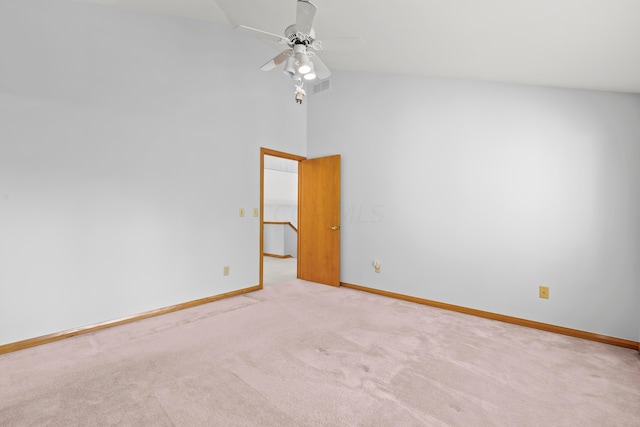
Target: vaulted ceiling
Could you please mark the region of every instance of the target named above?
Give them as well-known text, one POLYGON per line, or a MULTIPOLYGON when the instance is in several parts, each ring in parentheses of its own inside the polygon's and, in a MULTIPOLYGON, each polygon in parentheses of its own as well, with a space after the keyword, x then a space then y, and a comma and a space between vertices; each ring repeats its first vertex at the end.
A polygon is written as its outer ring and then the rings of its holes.
MULTIPOLYGON (((318 7, 314 25, 317 39, 356 36, 364 37, 365 48, 355 51, 322 51, 320 57, 332 69, 454 78, 636 93, 640 93, 640 0, 400 0, 394 1, 344 0, 340 1, 312 0, 318 7)), ((296 0, 152 0, 76 0, 111 7, 122 7, 213 22, 231 26, 243 25, 278 34, 295 21, 296 0)), ((270 58, 255 58, 256 69, 270 58)))

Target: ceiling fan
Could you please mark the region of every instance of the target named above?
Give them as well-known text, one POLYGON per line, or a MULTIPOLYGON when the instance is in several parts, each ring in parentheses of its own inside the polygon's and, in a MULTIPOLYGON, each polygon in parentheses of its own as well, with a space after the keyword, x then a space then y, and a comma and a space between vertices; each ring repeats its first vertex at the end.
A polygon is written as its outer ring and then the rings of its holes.
POLYGON ((317 9, 316 5, 306 0, 297 0, 296 21, 285 29, 283 36, 241 25, 236 28, 253 36, 268 41, 274 42, 287 47, 259 69, 269 71, 284 63, 283 71, 295 81, 295 99, 297 103, 302 104, 302 99, 306 94, 303 88, 304 83, 316 80, 326 80, 331 76, 331 72, 314 51, 319 51, 327 49, 356 49, 364 46, 364 40, 359 37, 330 39, 323 42, 315 38, 315 31, 313 27, 313 22, 317 9))

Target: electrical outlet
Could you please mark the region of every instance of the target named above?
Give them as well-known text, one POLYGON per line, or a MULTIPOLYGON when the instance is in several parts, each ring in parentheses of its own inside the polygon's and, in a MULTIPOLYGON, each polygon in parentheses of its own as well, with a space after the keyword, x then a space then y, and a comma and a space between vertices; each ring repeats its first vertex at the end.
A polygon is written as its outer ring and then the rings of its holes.
POLYGON ((223 275, 225 276, 229 276, 230 274, 230 267, 228 266, 224 266, 223 271, 223 275))
POLYGON ((380 262, 378 261, 374 261, 373 264, 375 271, 375 273, 380 273, 380 262))
POLYGON ((546 286, 539 286, 539 297, 545 299, 549 299, 549 288, 546 286))

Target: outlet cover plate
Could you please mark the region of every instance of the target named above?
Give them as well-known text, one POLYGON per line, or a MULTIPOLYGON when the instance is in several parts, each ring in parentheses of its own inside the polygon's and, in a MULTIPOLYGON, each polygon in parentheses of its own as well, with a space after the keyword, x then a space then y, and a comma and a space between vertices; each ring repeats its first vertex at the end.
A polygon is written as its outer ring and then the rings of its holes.
POLYGON ((546 286, 539 286, 539 297, 545 299, 549 299, 549 288, 546 286))

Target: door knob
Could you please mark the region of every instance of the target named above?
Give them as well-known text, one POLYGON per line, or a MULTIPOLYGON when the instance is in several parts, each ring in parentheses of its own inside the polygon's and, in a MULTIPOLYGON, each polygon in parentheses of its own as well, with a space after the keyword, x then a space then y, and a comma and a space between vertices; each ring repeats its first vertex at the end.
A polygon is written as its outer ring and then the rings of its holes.
POLYGON ((340 230, 340 226, 333 226, 328 228, 332 229, 331 230, 335 231, 340 230))

